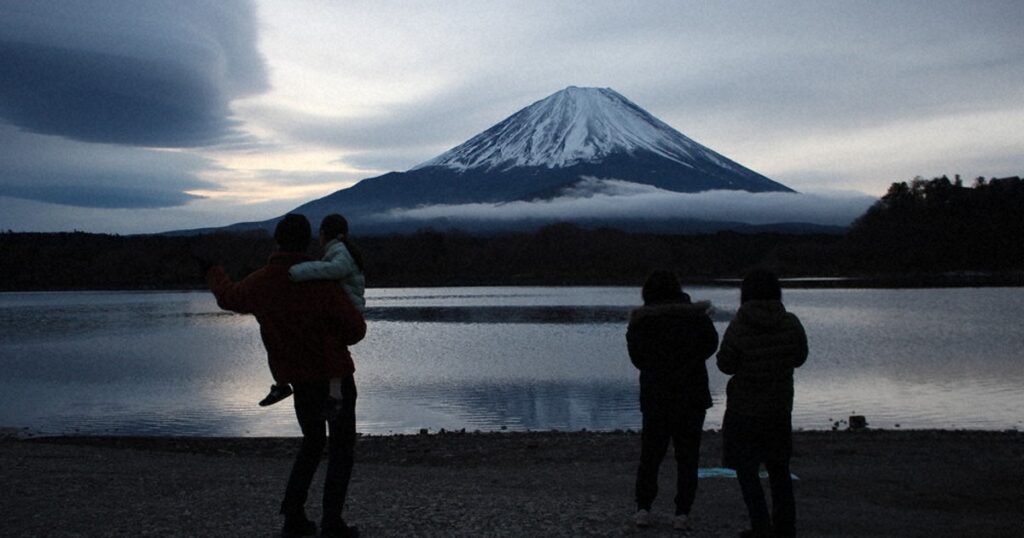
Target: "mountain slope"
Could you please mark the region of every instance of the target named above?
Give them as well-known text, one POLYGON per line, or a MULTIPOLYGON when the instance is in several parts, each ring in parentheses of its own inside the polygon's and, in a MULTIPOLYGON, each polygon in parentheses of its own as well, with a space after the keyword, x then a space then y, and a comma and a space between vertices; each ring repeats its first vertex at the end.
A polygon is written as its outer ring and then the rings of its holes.
MULTIPOLYGON (((382 223, 382 216, 403 209, 437 205, 490 204, 549 199, 569 190, 584 177, 612 179, 654 186, 667 191, 689 193, 717 190, 757 192, 794 192, 787 188, 695 142, 609 88, 585 88, 569 87, 534 103, 460 145, 405 172, 393 172, 360 181, 356 185, 302 205, 293 211, 305 214, 315 223, 326 214, 338 211, 354 221, 382 223)), ((269 229, 277 219, 258 224, 269 229)), ((234 228, 252 227, 251 222, 234 228)))
POLYGON ((610 88, 580 88, 571 86, 525 108, 461 145, 416 167, 412 170, 438 166, 461 171, 472 169, 491 171, 508 171, 517 167, 565 168, 582 163, 594 163, 616 154, 630 155, 647 153, 673 161, 686 167, 693 167, 703 161, 744 175, 750 171, 686 137, 610 88))

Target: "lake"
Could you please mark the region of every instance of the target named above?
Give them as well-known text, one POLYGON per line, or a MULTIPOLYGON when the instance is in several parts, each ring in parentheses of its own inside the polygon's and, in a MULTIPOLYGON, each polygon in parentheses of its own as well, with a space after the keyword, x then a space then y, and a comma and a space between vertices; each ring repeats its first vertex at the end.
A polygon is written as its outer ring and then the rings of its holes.
MULTIPOLYGON (((367 339, 352 348, 360 394, 357 410, 359 432, 373 434, 447 430, 607 430, 640 428, 637 373, 628 360, 624 336, 628 311, 640 303, 639 288, 595 287, 478 287, 368 289, 367 339)), ((42 292, 0 294, 0 427, 26 428, 41 434, 252 436, 298 435, 290 399, 269 408, 256 406, 272 382, 254 318, 220 311, 208 292, 42 292)), ((870 428, 1020 429, 1024 423, 1024 331, 1020 330, 1024 288, 962 289, 868 290, 864 289, 784 290, 784 303, 805 323, 811 352, 807 364, 796 372, 794 428, 822 430, 854 414, 866 415, 870 428)), ((720 335, 739 305, 737 289, 704 287, 687 289, 695 300, 710 300, 716 307, 715 322, 720 335)), ((725 405, 725 376, 717 372, 713 358, 708 362, 714 403, 704 427, 719 429, 725 405)))

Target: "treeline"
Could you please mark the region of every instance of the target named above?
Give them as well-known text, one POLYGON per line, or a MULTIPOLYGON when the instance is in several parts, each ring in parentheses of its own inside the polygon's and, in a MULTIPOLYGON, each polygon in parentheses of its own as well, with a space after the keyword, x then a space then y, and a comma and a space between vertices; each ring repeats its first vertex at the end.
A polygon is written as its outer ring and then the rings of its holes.
MULTIPOLYGON (((671 268, 691 283, 739 277, 753 267, 770 267, 784 277, 897 277, 891 285, 943 285, 934 275, 951 272, 998 272, 1004 277, 996 282, 1020 283, 1024 260, 1024 183, 1018 178, 976 180, 970 188, 944 177, 896 184, 843 235, 721 232, 701 235, 633 233, 612 229, 586 229, 570 224, 554 224, 530 233, 479 236, 453 231, 423 230, 414 234, 354 238, 364 254, 369 287, 471 285, 637 285, 654 267, 671 268)), ((192 237, 158 236, 122 236, 81 233, 0 233, 0 290, 107 289, 178 289, 203 287, 193 254, 222 263, 236 279, 263 265, 273 249, 273 240, 264 233, 215 234, 192 237)))
POLYGON ((852 225, 847 241, 851 253, 856 255, 859 267, 878 272, 907 271, 1000 271, 1021 269, 1024 264, 1024 182, 1018 177, 987 180, 982 177, 976 178, 971 187, 966 187, 958 175, 951 182, 947 176, 927 180, 919 177, 909 182, 893 183, 886 194, 852 225))
POLYGON ((840 249, 841 237, 833 235, 743 234, 733 232, 722 232, 706 235, 663 235, 630 233, 612 229, 587 230, 571 224, 554 224, 529 234, 511 234, 493 237, 480 237, 454 232, 423 231, 414 235, 366 238, 359 243, 367 254, 367 280, 377 286, 518 284, 559 285, 639 284, 654 267, 672 268, 689 281, 705 281, 720 277, 737 276, 757 265, 770 265, 786 275, 834 275, 838 269, 831 256, 840 249))
POLYGON ((155 235, 120 236, 80 232, 62 233, 8 233, 0 234, 0 290, 175 289, 202 288, 194 255, 201 255, 223 262, 235 277, 242 277, 263 265, 273 248, 273 240, 264 233, 234 234, 214 234, 195 237, 179 237, 155 235))
MULTIPOLYGON (((368 286, 378 287, 462 285, 591 285, 638 284, 653 267, 673 268, 683 276, 698 281, 739 275, 752 266, 769 265, 786 275, 836 275, 841 265, 834 262, 843 238, 833 235, 742 234, 733 232, 689 236, 630 233, 612 229, 587 230, 571 224, 554 224, 534 232, 483 237, 452 231, 424 230, 414 234, 356 238, 356 243, 365 256, 368 286)), ((267 234, 214 234, 195 237, 102 235, 79 233, 0 233, 0 290, 101 289, 182 289, 203 287, 193 255, 198 255, 224 265, 236 279, 264 265, 274 246, 267 234)))

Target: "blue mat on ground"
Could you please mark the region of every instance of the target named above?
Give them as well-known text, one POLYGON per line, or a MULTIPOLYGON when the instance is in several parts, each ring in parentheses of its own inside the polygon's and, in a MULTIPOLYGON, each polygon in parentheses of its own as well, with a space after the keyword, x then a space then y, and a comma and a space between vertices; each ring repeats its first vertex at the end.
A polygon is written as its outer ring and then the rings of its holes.
MULTIPOLYGON (((698 468, 698 478, 735 478, 736 474, 734 470, 720 467, 716 467, 712 468, 698 468)), ((762 478, 767 478, 767 472, 762 469, 758 475, 762 478)), ((791 473, 792 480, 800 480, 796 475, 791 473)))

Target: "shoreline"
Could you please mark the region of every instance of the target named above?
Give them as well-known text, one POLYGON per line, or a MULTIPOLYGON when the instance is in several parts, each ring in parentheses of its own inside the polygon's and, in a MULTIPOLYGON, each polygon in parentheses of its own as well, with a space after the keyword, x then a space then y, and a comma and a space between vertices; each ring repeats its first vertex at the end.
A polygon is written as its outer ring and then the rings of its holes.
MULTIPOLYGON (((661 493, 654 505, 655 527, 641 532, 631 525, 633 479, 639 455, 639 433, 619 432, 515 432, 360 435, 356 448, 356 463, 346 514, 351 523, 359 525, 366 536, 682 536, 670 526, 674 465, 671 449, 661 468, 661 493)), ((92 536, 149 534, 163 536, 270 536, 278 530, 277 504, 299 439, 294 437, 233 438, 89 436, 14 438, 9 428, 0 432, 0 479, 7 485, 3 503, 8 536, 92 536)), ((798 530, 804 536, 1020 536, 1024 528, 1024 432, 967 430, 865 430, 853 431, 795 431, 792 471, 797 477, 798 530)), ((746 514, 734 479, 702 477, 693 511, 693 530, 685 536, 734 536, 746 526, 746 514)), ((721 433, 707 430, 703 436, 700 467, 720 467, 721 433)), ((319 512, 318 477, 310 494, 309 513, 314 518, 319 512)))

